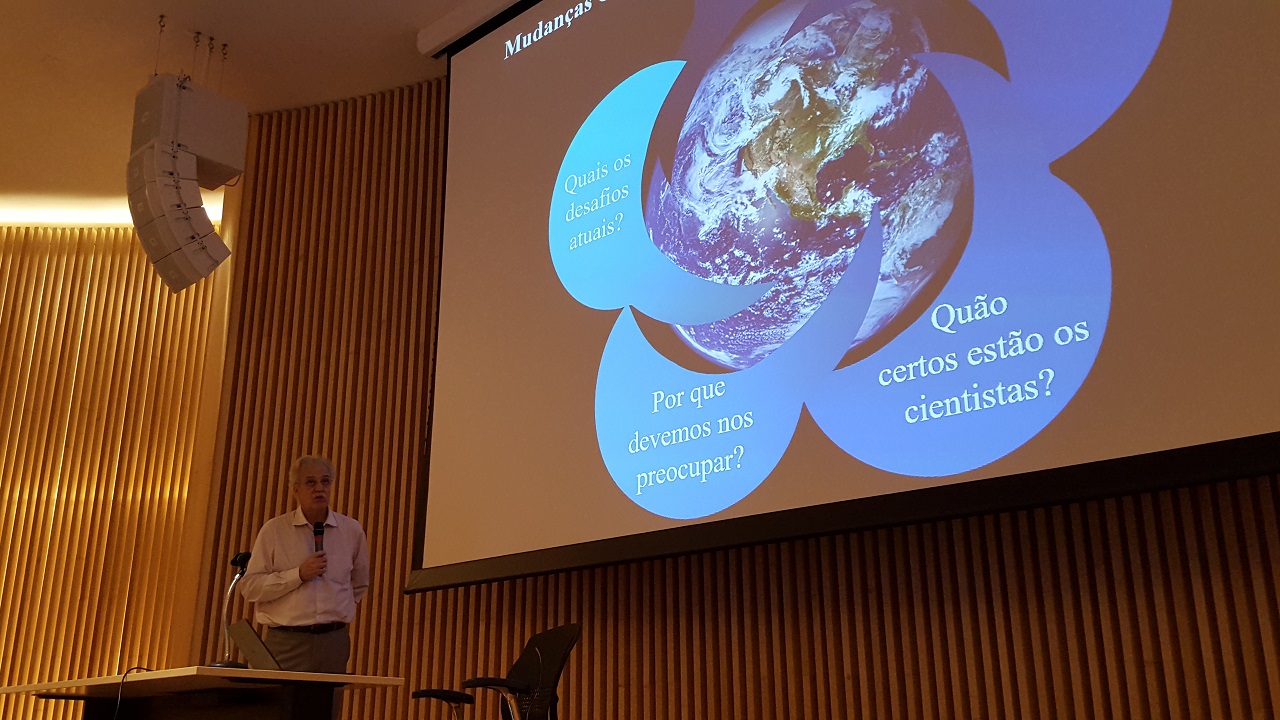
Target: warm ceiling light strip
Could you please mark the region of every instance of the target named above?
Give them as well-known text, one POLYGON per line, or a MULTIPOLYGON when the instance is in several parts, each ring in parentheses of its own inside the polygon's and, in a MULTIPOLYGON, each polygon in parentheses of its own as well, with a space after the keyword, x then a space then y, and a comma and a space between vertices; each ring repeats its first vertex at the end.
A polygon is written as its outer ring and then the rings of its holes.
MULTIPOLYGON (((0 225, 16 227, 37 226, 62 226, 79 228, 109 226, 132 226, 127 200, 124 196, 114 197, 88 197, 57 195, 33 195, 0 195, 0 225)), ((221 221, 223 209, 223 189, 202 193, 204 208, 215 225, 221 221)))

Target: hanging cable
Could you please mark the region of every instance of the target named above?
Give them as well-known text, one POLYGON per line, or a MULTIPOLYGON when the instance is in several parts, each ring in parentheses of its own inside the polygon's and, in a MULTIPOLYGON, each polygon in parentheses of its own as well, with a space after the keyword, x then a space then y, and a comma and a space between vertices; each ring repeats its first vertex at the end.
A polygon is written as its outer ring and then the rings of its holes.
POLYGON ((162 38, 165 27, 165 20, 166 16, 163 14, 159 14, 159 29, 157 41, 157 50, 156 54, 155 67, 153 71, 153 77, 158 75, 158 69, 161 52, 162 38))
POLYGON ((195 31, 194 35, 194 39, 192 61, 191 67, 192 75, 196 72, 198 52, 202 35, 201 31, 195 31))
POLYGON ((141 666, 133 666, 126 670, 121 677, 117 697, 117 701, 113 715, 113 720, 119 719, 120 711, 122 705, 125 682, 129 674, 135 671, 151 672, 151 669, 141 666))
POLYGON ((225 70, 228 57, 228 43, 223 43, 221 47, 221 57, 219 78, 218 91, 220 94, 222 91, 222 87, 225 76, 225 70))
POLYGON ((209 85, 209 72, 213 54, 215 47, 215 40, 214 36, 210 35, 208 37, 208 42, 203 85, 207 88, 209 85))

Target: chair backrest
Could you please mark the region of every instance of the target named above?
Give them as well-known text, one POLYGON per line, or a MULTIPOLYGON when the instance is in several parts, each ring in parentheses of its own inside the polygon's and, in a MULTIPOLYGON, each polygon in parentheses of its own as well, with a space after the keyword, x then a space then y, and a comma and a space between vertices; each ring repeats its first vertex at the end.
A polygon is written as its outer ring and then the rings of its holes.
MULTIPOLYGON (((556 691, 558 683, 571 651, 579 639, 581 628, 577 623, 560 626, 537 634, 531 637, 507 675, 507 679, 533 688, 532 692, 517 694, 522 720, 557 720, 557 709, 558 699, 556 691)), ((503 715, 506 720, 512 720, 504 707, 503 715)))

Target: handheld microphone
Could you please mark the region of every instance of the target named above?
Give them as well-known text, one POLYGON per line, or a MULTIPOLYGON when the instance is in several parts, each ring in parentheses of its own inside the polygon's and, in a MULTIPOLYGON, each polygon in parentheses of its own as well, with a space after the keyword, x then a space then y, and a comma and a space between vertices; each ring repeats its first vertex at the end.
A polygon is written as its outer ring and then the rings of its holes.
POLYGON ((325 530, 325 526, 323 522, 315 522, 313 526, 314 547, 316 552, 323 552, 323 537, 325 530))

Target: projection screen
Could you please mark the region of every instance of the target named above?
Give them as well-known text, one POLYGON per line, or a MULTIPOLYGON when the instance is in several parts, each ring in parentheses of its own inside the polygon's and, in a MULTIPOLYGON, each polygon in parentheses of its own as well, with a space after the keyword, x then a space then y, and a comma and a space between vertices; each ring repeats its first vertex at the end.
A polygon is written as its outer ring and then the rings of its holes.
POLYGON ((1203 0, 920 0, 779 2, 732 0, 543 0, 451 55, 445 215, 436 358, 420 555, 408 589, 422 589, 583 565, 1117 490, 1103 471, 1121 458, 1163 458, 1162 482, 1202 480, 1241 462, 1276 466, 1278 322, 1277 100, 1277 4, 1253 3, 1248 13, 1203 0))

